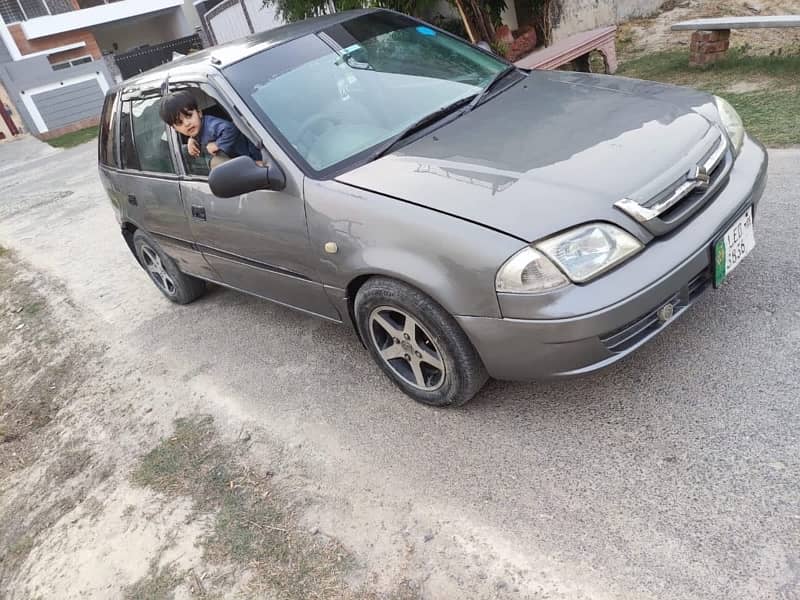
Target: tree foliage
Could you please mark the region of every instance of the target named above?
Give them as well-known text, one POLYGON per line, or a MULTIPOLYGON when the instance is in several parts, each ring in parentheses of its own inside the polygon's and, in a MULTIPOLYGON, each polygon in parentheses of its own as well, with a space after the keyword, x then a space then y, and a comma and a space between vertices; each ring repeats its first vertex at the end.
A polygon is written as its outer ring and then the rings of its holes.
POLYGON ((262 0, 264 6, 271 5, 275 7, 279 16, 288 22, 292 22, 336 12, 360 8, 375 7, 387 8, 415 16, 420 16, 435 3, 434 0, 262 0))
MULTIPOLYGON (((357 8, 374 7, 386 8, 414 16, 424 18, 430 16, 437 0, 262 0, 264 6, 271 5, 275 7, 280 17, 289 22, 357 8)), ((479 38, 491 43, 494 39, 494 29, 500 22, 500 15, 506 7, 506 0, 447 0, 454 6, 460 4, 459 11, 462 16, 466 30, 471 31, 479 38)))

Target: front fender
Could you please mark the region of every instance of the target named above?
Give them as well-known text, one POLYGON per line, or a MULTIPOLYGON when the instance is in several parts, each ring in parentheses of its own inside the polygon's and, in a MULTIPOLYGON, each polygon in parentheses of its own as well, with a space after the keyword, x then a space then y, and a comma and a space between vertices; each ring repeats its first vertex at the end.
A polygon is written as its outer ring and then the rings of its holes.
POLYGON ((349 186, 339 182, 306 180, 304 188, 310 240, 318 261, 319 277, 325 285, 347 291, 352 282, 369 275, 382 275, 400 280, 419 289, 434 299, 452 315, 501 317, 494 284, 496 273, 505 260, 525 245, 523 241, 477 224, 407 202, 349 186), (326 253, 324 246, 333 242, 339 249, 334 253, 326 253))

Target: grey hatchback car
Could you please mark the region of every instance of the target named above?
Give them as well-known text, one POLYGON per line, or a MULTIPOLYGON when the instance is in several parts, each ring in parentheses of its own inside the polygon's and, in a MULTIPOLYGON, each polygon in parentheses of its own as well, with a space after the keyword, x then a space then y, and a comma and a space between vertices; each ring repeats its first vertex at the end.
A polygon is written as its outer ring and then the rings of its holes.
POLYGON ((559 71, 528 71, 423 22, 384 9, 341 13, 286 26, 183 58, 119 84, 106 98, 99 137, 100 173, 128 246, 162 294, 181 305, 198 298, 208 281, 249 293, 333 321, 352 324, 373 360, 411 398, 432 406, 459 406, 473 397, 490 377, 517 380, 581 375, 610 365, 658 334, 708 289, 717 287, 755 246, 754 216, 765 185, 767 158, 764 147, 747 135, 735 110, 725 100, 698 91, 617 77, 559 71), (209 170, 208 156, 188 156, 185 138, 159 120, 159 104, 165 92, 190 90, 203 113, 229 120, 262 151, 263 165, 243 155, 209 170))

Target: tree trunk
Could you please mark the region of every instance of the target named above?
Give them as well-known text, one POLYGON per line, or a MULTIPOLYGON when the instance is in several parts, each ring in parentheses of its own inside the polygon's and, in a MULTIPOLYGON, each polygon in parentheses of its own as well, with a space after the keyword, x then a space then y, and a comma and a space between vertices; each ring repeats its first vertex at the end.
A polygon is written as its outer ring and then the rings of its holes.
POLYGON ((473 44, 477 42, 478 38, 473 30, 472 24, 465 11, 463 0, 454 0, 460 15, 465 27, 468 36, 473 44))

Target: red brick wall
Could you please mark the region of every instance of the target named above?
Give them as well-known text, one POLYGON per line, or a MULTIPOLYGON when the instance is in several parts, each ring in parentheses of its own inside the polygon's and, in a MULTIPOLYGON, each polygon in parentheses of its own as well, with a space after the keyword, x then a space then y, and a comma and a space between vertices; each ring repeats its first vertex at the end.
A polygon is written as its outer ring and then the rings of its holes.
POLYGON ((77 30, 33 40, 27 40, 20 24, 12 24, 7 27, 21 53, 24 55, 84 41, 87 46, 49 56, 50 63, 61 62, 83 56, 90 55, 95 59, 102 59, 102 53, 93 34, 88 30, 77 30))

